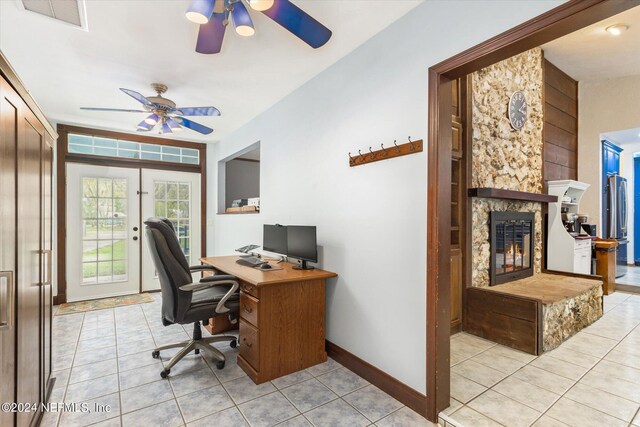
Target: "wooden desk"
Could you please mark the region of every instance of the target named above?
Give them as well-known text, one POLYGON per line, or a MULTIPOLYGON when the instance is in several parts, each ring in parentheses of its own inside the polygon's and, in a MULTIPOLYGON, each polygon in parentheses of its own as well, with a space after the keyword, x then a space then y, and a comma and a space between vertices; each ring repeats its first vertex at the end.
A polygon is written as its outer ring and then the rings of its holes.
POLYGON ((295 264, 282 262, 278 264, 271 262, 273 266, 282 266, 282 270, 261 270, 237 264, 238 256, 225 256, 223 257, 207 257, 199 259, 204 263, 212 266, 221 272, 238 277, 240 284, 240 321, 239 332, 240 340, 238 364, 256 384, 262 383, 318 364, 328 360, 325 348, 325 280, 338 274, 317 269, 311 270, 292 270, 295 264))

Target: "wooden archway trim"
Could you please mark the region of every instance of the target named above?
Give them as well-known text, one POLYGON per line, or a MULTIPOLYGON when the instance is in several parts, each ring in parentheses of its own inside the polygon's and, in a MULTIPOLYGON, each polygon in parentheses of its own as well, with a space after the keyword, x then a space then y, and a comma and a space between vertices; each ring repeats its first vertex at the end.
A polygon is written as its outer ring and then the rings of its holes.
POLYGON ((430 421, 437 422, 438 413, 449 406, 450 392, 450 298, 449 267, 450 235, 449 231, 451 178, 450 168, 451 144, 451 80, 468 74, 627 10, 640 5, 639 0, 572 0, 465 51, 429 68, 428 102, 428 129, 427 242, 426 351, 427 394, 425 414, 430 421))

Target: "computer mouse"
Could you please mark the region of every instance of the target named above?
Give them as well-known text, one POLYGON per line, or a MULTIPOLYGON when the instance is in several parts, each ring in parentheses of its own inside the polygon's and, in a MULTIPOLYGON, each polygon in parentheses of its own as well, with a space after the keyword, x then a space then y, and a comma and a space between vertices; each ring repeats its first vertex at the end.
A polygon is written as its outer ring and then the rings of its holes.
POLYGON ((260 269, 270 269, 273 267, 269 264, 264 264, 260 266, 260 269))

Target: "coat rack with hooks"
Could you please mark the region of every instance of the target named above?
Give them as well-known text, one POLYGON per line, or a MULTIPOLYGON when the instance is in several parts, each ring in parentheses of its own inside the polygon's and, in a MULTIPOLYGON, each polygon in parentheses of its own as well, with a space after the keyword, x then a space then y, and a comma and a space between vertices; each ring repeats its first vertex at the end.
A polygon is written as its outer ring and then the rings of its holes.
POLYGON ((395 139, 392 146, 386 147, 382 144, 380 144, 381 149, 373 151, 371 145, 368 152, 363 153, 359 149, 357 155, 352 156, 351 152, 349 152, 349 167, 359 166, 368 163, 375 162, 405 155, 417 153, 423 151, 423 141, 421 140, 412 141, 410 135, 408 138, 408 142, 398 145, 395 139))

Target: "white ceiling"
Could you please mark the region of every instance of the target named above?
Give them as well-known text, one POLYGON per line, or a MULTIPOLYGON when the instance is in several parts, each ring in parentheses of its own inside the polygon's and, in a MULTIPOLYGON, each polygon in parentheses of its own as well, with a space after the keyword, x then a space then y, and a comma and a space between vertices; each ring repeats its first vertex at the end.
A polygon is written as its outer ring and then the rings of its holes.
POLYGON ((640 7, 635 7, 624 12, 548 43, 542 46, 547 59, 577 81, 607 79, 640 74, 640 7), (630 28, 619 36, 612 36, 604 29, 613 24, 626 24, 630 28))
POLYGON ((622 145, 640 142, 640 128, 634 128, 630 129, 604 133, 602 136, 612 142, 622 145))
POLYGON ((88 32, 23 9, 18 1, 0 0, 0 48, 49 118, 57 122, 132 132, 146 114, 89 112, 79 110, 80 106, 137 109, 141 105, 117 89, 122 87, 141 92, 144 96, 152 95, 149 84, 153 82, 166 83, 170 90, 164 95, 183 107, 213 105, 221 110, 222 116, 193 119, 216 130, 206 137, 185 129, 175 138, 210 142, 219 140, 268 108, 389 25, 424 0, 293 0, 297 5, 332 30, 333 36, 325 46, 314 50, 264 15, 251 11, 257 34, 249 39, 237 35, 232 27, 227 28, 221 54, 203 55, 194 52, 198 27, 183 16, 190 0, 146 0, 86 0, 88 32))
POLYGON ((257 148, 253 150, 236 157, 238 159, 256 160, 260 161, 260 148, 257 148))

